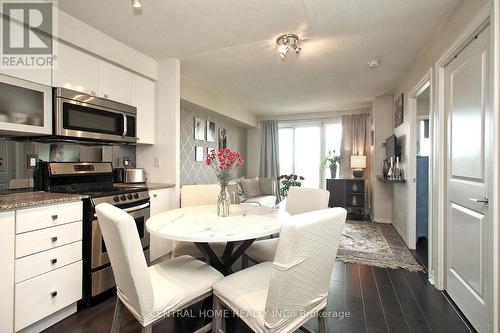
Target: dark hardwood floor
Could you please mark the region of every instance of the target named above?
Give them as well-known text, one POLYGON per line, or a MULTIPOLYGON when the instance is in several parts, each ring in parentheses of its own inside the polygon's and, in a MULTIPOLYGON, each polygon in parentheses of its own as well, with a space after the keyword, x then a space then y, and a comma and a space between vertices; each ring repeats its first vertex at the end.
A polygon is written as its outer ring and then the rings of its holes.
MULTIPOLYGON (((342 332, 363 333, 393 332, 397 333, 412 332, 427 332, 431 333, 448 332, 473 332, 443 292, 435 289, 428 281, 426 273, 415 273, 400 269, 396 270, 353 264, 336 263, 333 271, 328 302, 330 333, 342 332)), ((115 300, 112 298, 90 309, 82 309, 74 315, 48 329, 45 333, 63 332, 68 333, 105 333, 110 332, 115 300)), ((154 327, 154 332, 173 333, 193 332, 201 324, 198 318, 178 318, 176 319, 167 319, 154 327)), ((242 333, 251 332, 238 318, 231 318, 228 322, 226 333, 242 333)), ((140 332, 140 327, 129 314, 121 332, 140 332)), ((317 320, 311 320, 306 326, 317 331, 317 320)), ((193 308, 193 313, 199 314, 202 306, 198 305, 193 308)))

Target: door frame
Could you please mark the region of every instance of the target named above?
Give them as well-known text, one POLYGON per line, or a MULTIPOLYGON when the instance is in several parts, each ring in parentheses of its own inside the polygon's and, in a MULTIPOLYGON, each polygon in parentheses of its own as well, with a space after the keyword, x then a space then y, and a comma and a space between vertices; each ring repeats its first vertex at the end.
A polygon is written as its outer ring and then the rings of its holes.
POLYGON ((433 70, 431 67, 429 70, 414 88, 409 92, 410 136, 410 147, 409 162, 408 166, 409 170, 408 184, 409 188, 409 200, 408 219, 409 223, 408 230, 408 246, 412 249, 416 249, 416 208, 417 188, 416 184, 417 166, 417 135, 418 131, 417 98, 425 89, 430 88, 429 117, 429 125, 432 130, 429 132, 431 145, 429 159, 429 175, 428 198, 428 278, 431 283, 435 285, 435 271, 433 267, 433 235, 435 234, 434 227, 434 195, 435 191, 434 172, 434 167, 435 161, 433 152, 436 148, 434 145, 435 132, 434 119, 434 90, 433 70))
MULTIPOLYGON (((448 63, 474 39, 475 35, 482 31, 486 26, 490 24, 491 8, 491 4, 488 4, 464 30, 463 32, 455 42, 443 55, 435 64, 436 85, 434 89, 435 95, 433 120, 435 125, 433 129, 435 137, 433 144, 433 172, 436 180, 434 189, 437 194, 433 199, 432 205, 437 208, 433 217, 434 221, 444 221, 441 223, 437 224, 437 246, 435 278, 435 285, 437 289, 444 290, 446 283, 446 237, 447 211, 447 195, 446 191, 447 187, 447 167, 446 163, 447 155, 447 150, 445 146, 447 142, 447 117, 445 113, 445 68, 448 63)), ((494 223, 494 214, 491 214, 491 219, 494 223)))

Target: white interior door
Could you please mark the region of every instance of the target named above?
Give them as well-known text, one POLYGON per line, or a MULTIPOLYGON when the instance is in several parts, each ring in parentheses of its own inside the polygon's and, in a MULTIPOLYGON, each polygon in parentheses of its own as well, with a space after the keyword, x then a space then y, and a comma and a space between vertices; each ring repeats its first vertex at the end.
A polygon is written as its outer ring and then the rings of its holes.
POLYGON ((445 97, 448 122, 447 197, 448 208, 446 230, 447 240, 446 251, 446 291, 474 326, 478 332, 491 332, 491 284, 492 222, 487 201, 490 195, 492 165, 491 152, 492 133, 491 129, 490 86, 490 28, 488 27, 445 67, 445 97))

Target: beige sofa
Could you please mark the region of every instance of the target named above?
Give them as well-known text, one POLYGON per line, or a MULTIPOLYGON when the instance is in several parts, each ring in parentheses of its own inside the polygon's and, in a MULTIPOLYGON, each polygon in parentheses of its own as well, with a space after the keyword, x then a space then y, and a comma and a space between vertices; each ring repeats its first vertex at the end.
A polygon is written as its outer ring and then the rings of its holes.
POLYGON ((273 207, 276 203, 276 183, 275 179, 269 178, 258 178, 260 190, 262 194, 261 196, 251 197, 245 197, 241 188, 238 184, 242 179, 238 179, 230 183, 228 187, 232 203, 237 204, 243 203, 247 204, 251 204, 260 206, 273 207))

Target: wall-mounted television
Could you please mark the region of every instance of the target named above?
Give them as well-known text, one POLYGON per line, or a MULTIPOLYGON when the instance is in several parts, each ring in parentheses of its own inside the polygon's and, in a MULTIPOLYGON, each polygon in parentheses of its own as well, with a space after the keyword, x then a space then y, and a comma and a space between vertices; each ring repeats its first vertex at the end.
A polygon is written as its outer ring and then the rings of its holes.
POLYGON ((401 151, 400 146, 399 146, 397 137, 394 134, 386 139, 386 158, 395 157, 393 158, 400 157, 401 157, 401 151))

